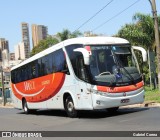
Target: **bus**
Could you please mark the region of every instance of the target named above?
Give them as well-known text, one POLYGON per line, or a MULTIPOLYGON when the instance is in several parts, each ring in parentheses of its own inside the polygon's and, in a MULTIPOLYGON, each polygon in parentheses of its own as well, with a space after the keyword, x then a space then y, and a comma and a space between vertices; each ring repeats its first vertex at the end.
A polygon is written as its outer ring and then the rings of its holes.
POLYGON ((52 109, 65 110, 69 117, 76 117, 79 110, 87 110, 106 109, 110 112, 114 112, 121 106, 131 105, 132 104, 143 103, 145 95, 144 94, 144 87, 143 78, 138 65, 134 50, 139 50, 142 54, 143 61, 146 61, 146 51, 142 47, 132 46, 126 39, 115 37, 82 37, 65 40, 35 55, 15 66, 11 68, 11 86, 15 108, 22 109, 26 114, 36 110, 45 109, 52 109))

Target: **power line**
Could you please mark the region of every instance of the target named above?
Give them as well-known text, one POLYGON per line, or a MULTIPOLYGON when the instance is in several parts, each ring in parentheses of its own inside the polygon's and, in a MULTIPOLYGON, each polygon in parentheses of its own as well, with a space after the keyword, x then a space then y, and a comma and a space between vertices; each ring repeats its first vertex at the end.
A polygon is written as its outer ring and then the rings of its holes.
POLYGON ((92 32, 103 26, 103 25, 107 23, 121 14, 127 10, 134 5, 140 1, 141 0, 138 0, 126 8, 115 15, 109 19, 98 26, 92 30, 92 32))
POLYGON ((112 2, 114 1, 112 0, 108 3, 97 12, 91 17, 77 28, 74 32, 78 30, 86 24, 96 16, 103 10, 112 2))

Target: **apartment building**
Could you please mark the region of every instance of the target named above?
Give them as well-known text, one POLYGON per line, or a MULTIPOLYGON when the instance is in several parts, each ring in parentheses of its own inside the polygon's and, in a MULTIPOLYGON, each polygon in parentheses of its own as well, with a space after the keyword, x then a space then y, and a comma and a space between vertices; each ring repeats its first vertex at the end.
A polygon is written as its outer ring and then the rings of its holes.
POLYGON ((37 46, 40 41, 47 38, 48 32, 48 27, 43 25, 40 25, 32 24, 32 39, 33 47, 37 46))
POLYGON ((24 55, 25 59, 30 57, 30 44, 29 31, 29 27, 28 23, 24 22, 22 22, 21 25, 22 39, 23 44, 24 42, 24 53, 25 57, 24 55))

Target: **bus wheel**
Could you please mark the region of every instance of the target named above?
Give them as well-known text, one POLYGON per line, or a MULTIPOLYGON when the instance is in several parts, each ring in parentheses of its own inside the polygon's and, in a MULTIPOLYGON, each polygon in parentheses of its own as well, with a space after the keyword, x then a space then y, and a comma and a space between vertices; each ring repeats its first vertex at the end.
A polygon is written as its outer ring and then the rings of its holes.
POLYGON ((71 96, 68 96, 65 100, 65 108, 66 112, 69 117, 73 118, 77 117, 77 111, 75 109, 73 101, 71 96))
POLYGON ((26 100, 23 100, 23 110, 25 114, 29 114, 30 110, 28 107, 26 100))
POLYGON ((120 108, 118 107, 114 107, 112 108, 107 108, 107 110, 109 113, 113 113, 118 112, 116 111, 120 108))

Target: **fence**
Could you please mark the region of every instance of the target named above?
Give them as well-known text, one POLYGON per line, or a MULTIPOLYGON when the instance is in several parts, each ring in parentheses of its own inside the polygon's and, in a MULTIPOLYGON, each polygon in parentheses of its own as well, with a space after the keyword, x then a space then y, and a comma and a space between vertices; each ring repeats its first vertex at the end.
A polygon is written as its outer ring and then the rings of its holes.
MULTIPOLYGON (((12 97, 11 90, 9 89, 5 89, 4 93, 5 99, 5 103, 12 103, 12 97)), ((0 104, 2 104, 3 100, 2 96, 2 92, 0 90, 0 104)))

